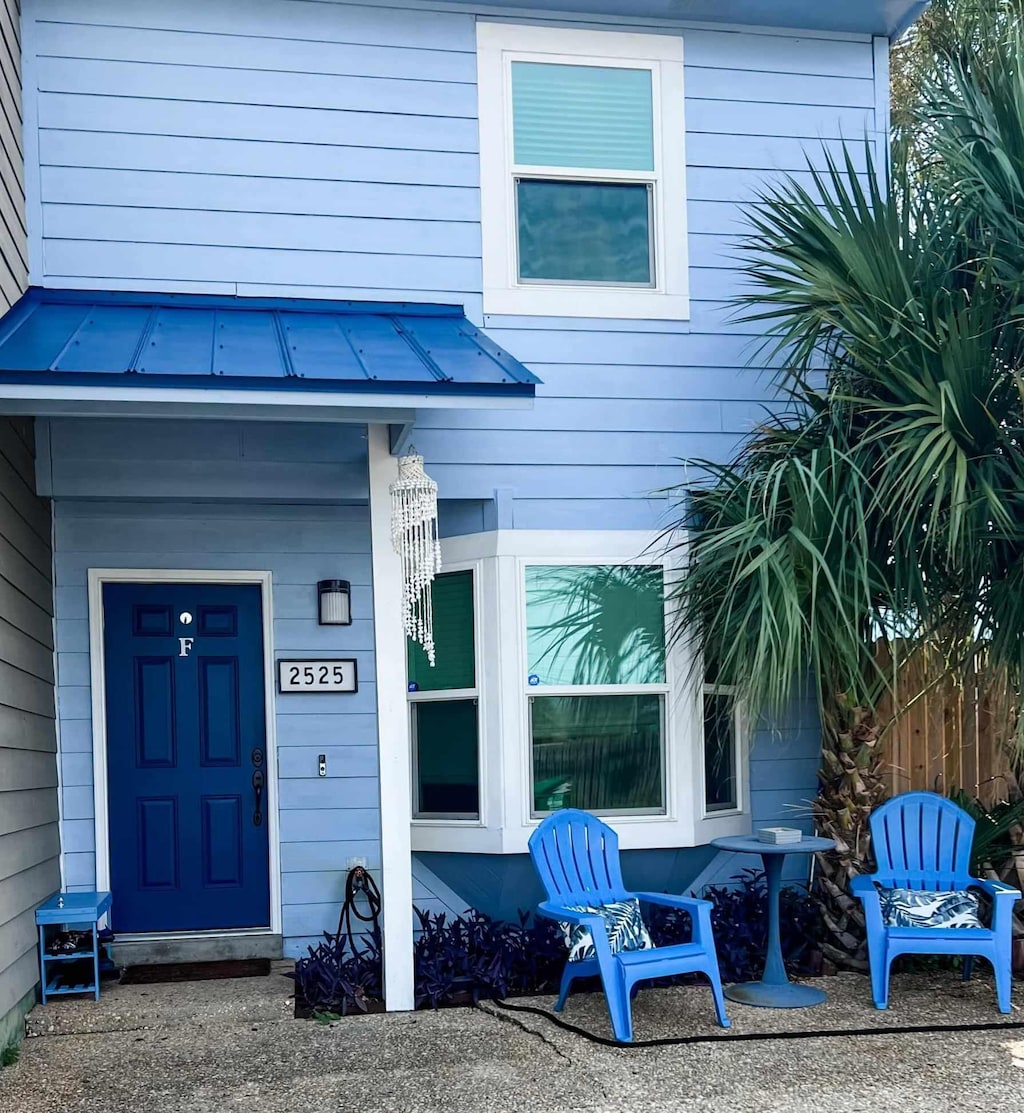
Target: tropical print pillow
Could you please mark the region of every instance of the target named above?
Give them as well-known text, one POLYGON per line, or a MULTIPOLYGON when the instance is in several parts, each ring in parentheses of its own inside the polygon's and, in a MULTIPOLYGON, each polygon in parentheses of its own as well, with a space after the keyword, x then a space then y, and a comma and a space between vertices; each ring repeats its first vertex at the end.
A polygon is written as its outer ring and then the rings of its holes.
MULTIPOLYGON (((625 900, 594 906, 567 906, 574 911, 599 914, 603 919, 610 947, 612 953, 654 948, 654 944, 642 918, 638 898, 629 898, 625 900)), ((560 926, 569 952, 568 962, 576 962, 594 958, 595 950, 590 928, 586 925, 562 922, 560 926)))
POLYGON ((977 929, 983 926, 979 917, 979 902, 977 894, 969 891, 937 891, 878 887, 883 920, 886 926, 913 928, 954 928, 977 929))

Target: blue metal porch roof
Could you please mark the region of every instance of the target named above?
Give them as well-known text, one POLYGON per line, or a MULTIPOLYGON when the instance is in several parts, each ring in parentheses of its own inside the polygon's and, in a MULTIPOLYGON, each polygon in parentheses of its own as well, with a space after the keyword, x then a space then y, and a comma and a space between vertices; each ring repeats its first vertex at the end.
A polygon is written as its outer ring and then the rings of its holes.
POLYGON ((532 398, 539 380, 467 319, 458 306, 278 299, 31 288, 0 321, 0 384, 179 387, 239 390, 287 390, 341 394, 366 393, 532 398))

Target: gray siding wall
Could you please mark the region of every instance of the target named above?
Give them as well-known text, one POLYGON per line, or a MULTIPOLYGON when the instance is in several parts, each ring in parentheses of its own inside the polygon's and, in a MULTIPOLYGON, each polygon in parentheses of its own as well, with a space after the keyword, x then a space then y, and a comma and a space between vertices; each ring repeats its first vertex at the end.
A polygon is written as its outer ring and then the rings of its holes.
MULTIPOLYGON (((52 590, 49 503, 35 494, 33 428, 30 420, 0 417, 0 1048, 16 1030, 18 1014, 11 1011, 29 995, 38 980, 34 907, 60 886, 56 751, 53 686, 52 590)), ((0 0, 0 311, 6 310, 21 296, 27 283, 27 246, 24 193, 21 88, 20 0, 0 0)))
MULTIPOLYGON (((50 505, 36 495, 35 460, 31 421, 0 416, 0 1046, 7 1043, 12 1027, 6 1017, 39 981, 39 960, 36 954, 35 906, 60 886, 60 837, 57 818, 57 738, 53 714, 53 593, 50 545, 50 505)), ((0 1, 0 309, 8 309, 21 296, 28 281, 28 247, 24 217, 24 185, 21 132, 21 6, 17 0, 0 1)))
POLYGON ((32 423, 28 420, 0 418, 0 1044, 5 1030, 4 1017, 31 992, 38 978, 34 908, 60 886, 56 745, 53 687, 52 588, 49 503, 35 495, 32 423))
POLYGON ((23 165, 20 21, 20 0, 0 0, 0 304, 5 309, 20 297, 27 284, 27 246, 23 165))

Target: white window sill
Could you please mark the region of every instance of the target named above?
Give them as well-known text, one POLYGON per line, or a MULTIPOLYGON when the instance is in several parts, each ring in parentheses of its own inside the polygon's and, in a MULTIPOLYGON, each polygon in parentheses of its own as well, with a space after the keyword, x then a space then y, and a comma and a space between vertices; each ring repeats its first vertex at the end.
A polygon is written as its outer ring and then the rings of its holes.
MULTIPOLYGON (((714 838, 730 835, 745 835, 751 832, 750 814, 735 813, 691 822, 658 816, 601 816, 618 834, 620 850, 638 850, 688 848, 705 846, 714 838)), ((411 842, 413 851, 512 855, 528 853, 528 840, 541 821, 537 821, 510 829, 487 828, 472 822, 414 821, 411 830, 411 842)))
POLYGON ((411 827, 411 846, 413 851, 432 852, 495 854, 507 853, 502 848, 502 833, 499 829, 487 828, 473 821, 456 822, 432 821, 414 821, 411 827))
POLYGON ((689 296, 623 288, 539 286, 504 288, 487 288, 483 292, 485 314, 610 319, 688 321, 690 317, 689 296))

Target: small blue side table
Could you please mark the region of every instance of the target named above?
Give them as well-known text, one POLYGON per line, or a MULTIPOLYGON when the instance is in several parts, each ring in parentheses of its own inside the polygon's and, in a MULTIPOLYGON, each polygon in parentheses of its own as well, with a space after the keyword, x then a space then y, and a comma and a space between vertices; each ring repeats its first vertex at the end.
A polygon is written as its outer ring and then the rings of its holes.
POLYGON ((736 1002, 755 1006, 781 1008, 800 1008, 822 1004, 827 998, 825 992, 815 987, 793 984, 787 976, 781 946, 779 915, 779 896, 784 855, 793 853, 810 854, 836 849, 834 839, 806 837, 799 842, 784 844, 762 843, 755 835, 713 838, 711 845, 717 849, 736 853, 757 854, 762 857, 767 884, 769 927, 766 961, 762 981, 736 984, 725 989, 724 997, 736 1002))
POLYGON ((49 996, 89 993, 93 993, 96 1001, 100 997, 98 921, 110 908, 112 900, 110 892, 56 893, 36 910, 36 921, 39 932, 42 1001, 45 1005, 49 996), (46 930, 49 925, 72 926, 91 926, 92 940, 92 951, 80 951, 72 953, 48 954, 46 948, 46 930), (66 981, 61 964, 92 959, 93 975, 91 984, 66 981))

